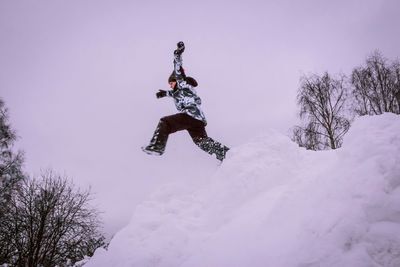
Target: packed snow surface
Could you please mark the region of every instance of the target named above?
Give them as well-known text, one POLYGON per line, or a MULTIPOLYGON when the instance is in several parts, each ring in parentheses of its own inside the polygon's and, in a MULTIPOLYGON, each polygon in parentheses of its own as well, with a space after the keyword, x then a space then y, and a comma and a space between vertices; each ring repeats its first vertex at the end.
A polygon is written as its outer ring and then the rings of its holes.
POLYGON ((85 267, 98 266, 135 266, 140 267, 161 266, 176 267, 180 266, 201 267, 263 267, 267 266, 288 267, 346 266, 351 267, 400 266, 400 117, 392 113, 379 116, 357 118, 346 136, 342 148, 332 151, 308 151, 297 146, 286 136, 273 132, 266 134, 230 151, 228 157, 212 177, 205 177, 206 183, 200 188, 191 186, 189 178, 187 184, 173 184, 162 188, 153 194, 147 201, 136 207, 131 222, 114 236, 107 250, 99 249, 85 267))

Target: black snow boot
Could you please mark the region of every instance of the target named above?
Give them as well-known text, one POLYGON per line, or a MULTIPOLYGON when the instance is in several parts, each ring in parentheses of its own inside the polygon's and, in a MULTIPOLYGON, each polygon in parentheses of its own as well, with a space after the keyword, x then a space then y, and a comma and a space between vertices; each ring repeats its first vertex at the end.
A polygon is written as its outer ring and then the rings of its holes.
POLYGON ((145 147, 142 147, 142 150, 146 153, 152 155, 161 155, 164 153, 166 145, 168 139, 168 135, 166 135, 161 131, 159 130, 165 125, 162 125, 166 122, 160 121, 154 133, 149 145, 145 147))
POLYGON ((226 153, 229 149, 229 148, 216 141, 209 137, 205 137, 203 138, 198 138, 194 140, 196 144, 197 145, 204 151, 210 154, 211 155, 215 154, 217 159, 221 161, 221 162, 225 159, 226 155, 226 153))

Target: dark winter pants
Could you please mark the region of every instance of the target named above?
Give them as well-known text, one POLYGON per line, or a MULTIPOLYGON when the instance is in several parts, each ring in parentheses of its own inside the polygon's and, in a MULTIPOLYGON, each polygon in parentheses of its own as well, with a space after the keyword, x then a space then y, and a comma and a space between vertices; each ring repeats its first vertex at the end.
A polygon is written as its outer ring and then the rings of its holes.
POLYGON ((217 158, 221 160, 225 157, 225 153, 229 150, 226 146, 224 146, 219 143, 208 137, 205 128, 205 123, 190 116, 184 113, 179 113, 174 115, 168 116, 161 118, 153 137, 150 143, 150 146, 154 146, 155 149, 163 153, 168 139, 169 134, 179 131, 183 130, 187 130, 191 137, 194 143, 200 147, 203 150, 210 154, 216 154, 217 158))
POLYGON ((167 116, 160 119, 161 128, 160 129, 160 134, 163 134, 167 136, 172 133, 183 130, 187 130, 194 142, 198 139, 207 137, 207 135, 204 122, 196 119, 184 113, 178 113, 178 114, 167 116))

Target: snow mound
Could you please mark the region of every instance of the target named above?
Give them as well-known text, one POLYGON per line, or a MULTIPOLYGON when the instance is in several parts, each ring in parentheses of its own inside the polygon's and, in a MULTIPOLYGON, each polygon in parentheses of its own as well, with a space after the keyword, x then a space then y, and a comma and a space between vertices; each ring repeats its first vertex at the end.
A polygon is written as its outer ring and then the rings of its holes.
POLYGON ((290 141, 288 137, 272 132, 231 150, 227 159, 202 188, 193 188, 188 178, 188 185, 170 185, 155 192, 148 200, 137 207, 129 224, 114 236, 107 250, 99 249, 85 267, 98 266, 145 266, 236 267, 294 266, 303 267, 332 266, 350 267, 383 266, 400 267, 400 117, 393 114, 386 114, 379 116, 358 118, 346 136, 342 148, 334 151, 306 151, 290 141))

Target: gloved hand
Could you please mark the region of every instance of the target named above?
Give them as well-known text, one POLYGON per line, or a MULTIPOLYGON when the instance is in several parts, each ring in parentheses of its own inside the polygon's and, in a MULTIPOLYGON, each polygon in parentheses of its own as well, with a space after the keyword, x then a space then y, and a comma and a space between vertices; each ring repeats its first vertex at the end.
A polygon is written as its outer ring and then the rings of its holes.
POLYGON ((184 42, 182 41, 181 41, 177 43, 177 46, 178 50, 184 50, 185 48, 184 42))
POLYGON ((159 98, 161 98, 167 96, 167 91, 163 90, 158 90, 160 91, 156 93, 156 97, 159 98))
POLYGON ((177 48, 174 52, 174 54, 176 54, 180 55, 184 52, 185 48, 185 46, 183 42, 181 41, 177 43, 177 48))

